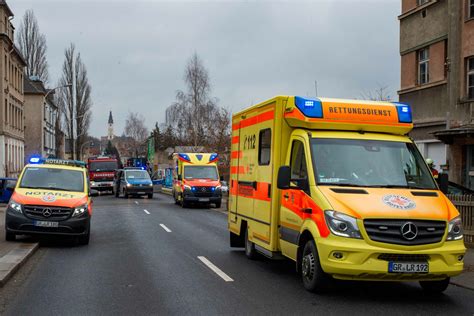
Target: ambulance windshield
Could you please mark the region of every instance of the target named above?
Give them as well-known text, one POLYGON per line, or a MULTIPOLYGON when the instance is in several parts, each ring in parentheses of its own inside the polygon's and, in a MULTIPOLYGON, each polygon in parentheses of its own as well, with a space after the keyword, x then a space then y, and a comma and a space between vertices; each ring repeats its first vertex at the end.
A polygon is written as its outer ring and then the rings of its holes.
POLYGON ((43 168, 27 167, 20 182, 20 188, 41 189, 82 192, 84 191, 84 173, 80 171, 54 168, 43 168))
POLYGON ((315 174, 318 185, 352 186, 373 187, 430 189, 437 189, 436 185, 421 155, 414 144, 410 143, 385 141, 344 139, 322 139, 314 138, 311 143, 313 161, 315 166, 315 174))
POLYGON ((188 180, 197 179, 203 179, 218 180, 218 176, 216 167, 214 166, 185 166, 184 169, 184 178, 188 180))

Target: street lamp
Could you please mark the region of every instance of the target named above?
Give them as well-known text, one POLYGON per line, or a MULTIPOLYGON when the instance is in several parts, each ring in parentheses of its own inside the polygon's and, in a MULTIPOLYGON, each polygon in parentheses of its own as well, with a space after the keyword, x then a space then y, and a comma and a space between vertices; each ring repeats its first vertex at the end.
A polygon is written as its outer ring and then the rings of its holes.
POLYGON ((65 85, 59 86, 49 90, 46 94, 45 96, 45 100, 47 98, 49 94, 58 89, 65 88, 73 87, 72 86, 72 84, 67 84, 65 85))

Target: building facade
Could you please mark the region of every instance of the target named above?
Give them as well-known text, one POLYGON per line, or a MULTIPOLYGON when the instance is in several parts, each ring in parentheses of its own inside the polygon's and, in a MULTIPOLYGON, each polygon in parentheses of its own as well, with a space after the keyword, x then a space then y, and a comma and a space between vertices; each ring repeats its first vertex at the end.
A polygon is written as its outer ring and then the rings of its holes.
POLYGON ((401 88, 399 92, 399 100, 412 106, 415 127, 411 135, 426 158, 432 158, 439 169, 449 173, 450 180, 474 189, 474 140, 471 136, 474 131, 474 0, 402 0, 402 13, 398 18, 400 22, 401 88))
POLYGON ((0 176, 17 177, 23 168, 24 162, 24 126, 25 128, 24 113, 23 78, 25 62, 18 50, 14 44, 14 28, 11 21, 14 15, 4 0, 0 0, 0 73, 3 77, 0 81, 0 176))
POLYGON ((52 92, 45 88, 43 82, 36 78, 24 79, 24 93, 25 103, 24 107, 25 121, 25 161, 28 161, 30 157, 34 155, 44 157, 56 156, 56 137, 55 126, 58 113, 58 109, 54 102, 52 92))

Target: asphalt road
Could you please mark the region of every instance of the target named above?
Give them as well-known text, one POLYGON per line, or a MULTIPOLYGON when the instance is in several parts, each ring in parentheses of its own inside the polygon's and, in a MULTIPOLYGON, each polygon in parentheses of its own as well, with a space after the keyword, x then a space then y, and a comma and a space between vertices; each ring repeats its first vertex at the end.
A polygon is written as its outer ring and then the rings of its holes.
POLYGON ((119 199, 109 196, 95 198, 91 243, 87 246, 73 246, 70 241, 43 240, 40 249, 15 279, 0 291, 0 311, 7 315, 115 315, 180 314, 204 315, 227 314, 239 315, 286 314, 401 314, 443 314, 474 315, 474 291, 452 286, 441 296, 429 296, 415 283, 336 282, 333 289, 325 295, 310 294, 304 290, 298 276, 294 271, 294 264, 288 261, 248 260, 242 250, 233 250, 228 246, 227 215, 211 209, 182 209, 174 204, 168 196, 156 194, 154 200, 140 199, 119 199), (221 271, 215 272, 204 263, 212 264, 221 271))

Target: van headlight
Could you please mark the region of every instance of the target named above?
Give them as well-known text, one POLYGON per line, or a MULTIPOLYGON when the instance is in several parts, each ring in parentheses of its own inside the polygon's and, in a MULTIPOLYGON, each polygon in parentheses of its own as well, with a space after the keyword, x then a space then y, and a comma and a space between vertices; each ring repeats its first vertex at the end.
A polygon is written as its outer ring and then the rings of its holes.
POLYGON ((458 216, 449 222, 448 227, 448 232, 447 239, 445 240, 450 241, 459 240, 463 238, 463 230, 461 218, 458 216))
POLYGON ((84 214, 88 209, 88 205, 86 204, 75 208, 73 213, 72 217, 78 217, 84 214))
POLYGON ((22 213, 22 204, 21 204, 17 202, 12 199, 10 199, 10 201, 8 205, 8 208, 15 211, 19 213, 22 213))
POLYGON ((343 237, 354 238, 362 239, 361 233, 358 227, 356 218, 347 215, 336 211, 330 210, 326 210, 324 213, 327 224, 332 234, 343 237))
POLYGON ((184 191, 191 191, 192 190, 191 186, 184 184, 183 187, 184 191))

